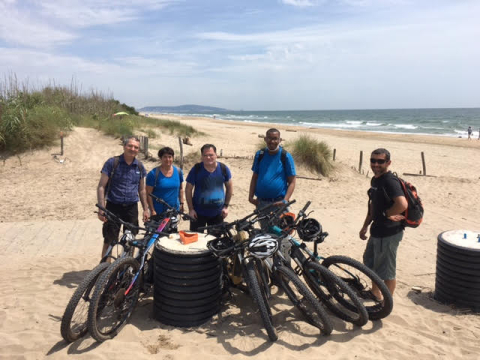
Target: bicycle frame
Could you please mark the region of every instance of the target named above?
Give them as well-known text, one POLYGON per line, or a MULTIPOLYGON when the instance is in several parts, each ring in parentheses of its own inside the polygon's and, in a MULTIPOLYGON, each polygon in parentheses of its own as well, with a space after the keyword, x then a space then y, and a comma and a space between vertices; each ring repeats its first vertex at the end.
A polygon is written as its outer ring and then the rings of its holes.
MULTIPOLYGON (((142 245, 141 249, 144 252, 140 255, 139 253, 139 258, 141 258, 140 266, 139 269, 132 280, 129 286, 126 290, 124 294, 126 297, 130 291, 138 278, 138 277, 143 270, 145 262, 146 255, 157 240, 159 236, 159 234, 158 233, 154 233, 150 238, 147 244, 144 248, 142 245)), ((158 225, 157 231, 160 232, 165 228, 170 220, 169 216, 168 218, 163 219, 159 226, 158 225)), ((136 240, 133 244, 134 246, 139 243, 137 243, 136 240)))

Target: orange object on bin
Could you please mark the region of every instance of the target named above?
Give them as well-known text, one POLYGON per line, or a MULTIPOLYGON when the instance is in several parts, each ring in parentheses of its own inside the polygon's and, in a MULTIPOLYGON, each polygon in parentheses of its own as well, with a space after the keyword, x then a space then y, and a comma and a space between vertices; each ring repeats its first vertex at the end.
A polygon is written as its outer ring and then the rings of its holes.
POLYGON ((180 239, 183 245, 189 244, 198 241, 198 233, 188 233, 184 231, 179 231, 180 239))

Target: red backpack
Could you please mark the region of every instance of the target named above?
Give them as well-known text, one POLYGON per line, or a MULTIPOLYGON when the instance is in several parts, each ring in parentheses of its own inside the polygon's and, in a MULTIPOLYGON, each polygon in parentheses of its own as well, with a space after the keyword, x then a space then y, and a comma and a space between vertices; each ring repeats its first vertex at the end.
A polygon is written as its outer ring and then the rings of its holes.
POLYGON ((424 210, 422 202, 418 194, 415 186, 399 177, 395 172, 394 175, 398 180, 401 186, 405 196, 408 203, 408 206, 404 213, 405 218, 402 222, 405 227, 415 228, 419 226, 423 220, 424 210))

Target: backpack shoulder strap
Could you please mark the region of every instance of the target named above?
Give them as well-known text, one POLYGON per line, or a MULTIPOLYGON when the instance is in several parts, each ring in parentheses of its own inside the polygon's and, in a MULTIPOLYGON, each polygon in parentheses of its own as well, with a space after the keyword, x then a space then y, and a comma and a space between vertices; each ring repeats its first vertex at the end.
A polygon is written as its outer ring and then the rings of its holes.
POLYGON ((155 180, 153 189, 152 193, 154 191, 157 183, 160 172, 160 166, 159 166, 155 168, 155 180))
POLYGON ((266 148, 259 151, 258 162, 259 163, 261 162, 265 154, 266 149, 266 148))
POLYGON ((224 163, 220 162, 218 162, 221 168, 222 176, 223 174, 224 180, 227 176, 227 172, 226 165, 224 163))
POLYGON ((120 156, 114 156, 114 161, 112 170, 109 176, 109 177, 106 190, 105 193, 105 197, 107 197, 110 191, 112 180, 113 177, 115 173, 115 171, 119 164, 119 160, 120 156))
POLYGON ((194 166, 194 173, 196 177, 197 175, 201 169, 201 163, 196 163, 194 166))

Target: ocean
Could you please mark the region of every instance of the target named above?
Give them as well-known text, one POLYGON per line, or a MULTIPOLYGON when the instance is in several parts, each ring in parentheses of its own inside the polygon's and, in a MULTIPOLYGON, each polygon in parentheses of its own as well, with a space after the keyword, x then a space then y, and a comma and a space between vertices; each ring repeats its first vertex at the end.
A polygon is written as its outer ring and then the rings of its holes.
MULTIPOLYGON (((260 123, 265 122, 283 125, 295 125, 310 128, 321 128, 403 134, 416 134, 455 137, 467 137, 467 129, 470 125, 473 130, 473 137, 478 139, 480 126, 480 108, 441 108, 436 109, 395 109, 363 110, 328 110, 296 111, 229 111, 216 114, 196 114, 188 113, 189 116, 214 117, 220 119, 235 121, 260 123)), ((176 115, 186 115, 186 113, 176 113, 176 115)))

